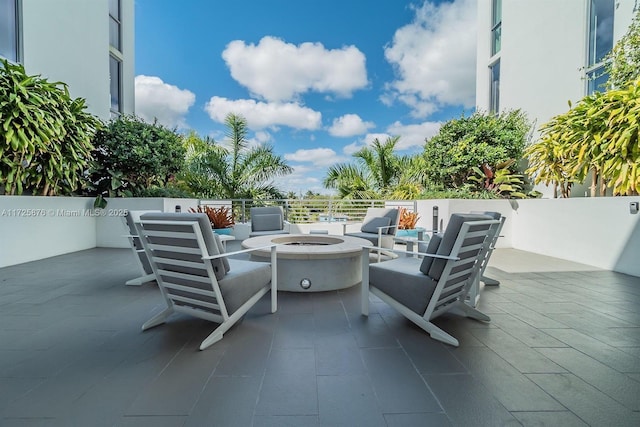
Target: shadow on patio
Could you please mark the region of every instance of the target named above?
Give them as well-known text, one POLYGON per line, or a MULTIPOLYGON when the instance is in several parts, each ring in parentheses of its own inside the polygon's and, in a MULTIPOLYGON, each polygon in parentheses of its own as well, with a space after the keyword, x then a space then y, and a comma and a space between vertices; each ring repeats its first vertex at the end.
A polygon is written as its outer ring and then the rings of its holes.
POLYGON ((165 305, 156 286, 124 287, 124 282, 137 274, 130 250, 98 248, 0 269, 0 424, 4 426, 302 426, 549 425, 640 426, 640 278, 633 277, 514 250, 496 249, 488 273, 503 284, 483 289, 479 307, 493 318, 489 325, 452 316, 434 321, 461 341, 458 349, 435 341, 375 297, 368 320, 359 314, 359 286, 342 291, 311 294, 279 293, 279 311, 271 316, 266 295, 223 340, 203 352, 196 348, 213 328, 209 323, 189 317, 173 316, 168 323, 143 333, 139 330, 143 322, 165 305))

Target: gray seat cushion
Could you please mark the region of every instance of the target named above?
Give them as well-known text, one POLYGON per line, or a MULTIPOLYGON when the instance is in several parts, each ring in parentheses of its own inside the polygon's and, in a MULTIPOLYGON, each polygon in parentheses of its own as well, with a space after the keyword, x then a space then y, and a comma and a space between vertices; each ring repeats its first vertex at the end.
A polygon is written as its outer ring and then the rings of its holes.
POLYGON ((373 246, 377 246, 378 244, 378 236, 377 232, 375 233, 354 232, 352 233, 346 233, 343 235, 348 236, 362 238, 367 240, 370 241, 373 246))
POLYGON ((271 281, 271 265, 267 263, 261 263, 235 259, 230 260, 232 269, 219 283, 220 288, 229 316, 234 312, 252 296, 271 281))
POLYGON ((254 231, 250 232, 249 237, 255 237, 268 235, 289 234, 287 231, 283 230, 270 230, 268 231, 254 231))
POLYGON ((369 272, 369 283, 411 310, 420 315, 424 314, 428 303, 436 288, 437 282, 422 273, 419 268, 422 261, 418 258, 400 257, 392 260, 370 265, 369 272))

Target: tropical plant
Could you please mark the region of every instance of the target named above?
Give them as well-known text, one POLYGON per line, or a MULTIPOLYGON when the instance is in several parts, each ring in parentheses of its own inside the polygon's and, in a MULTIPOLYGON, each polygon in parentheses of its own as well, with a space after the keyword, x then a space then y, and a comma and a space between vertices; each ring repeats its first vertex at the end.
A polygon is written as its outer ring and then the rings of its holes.
POLYGON ((50 82, 43 77, 27 75, 23 66, 3 60, 0 76, 0 185, 6 194, 21 194, 25 191, 35 194, 49 195, 70 194, 78 188, 90 158, 93 147, 91 140, 94 132, 102 125, 97 118, 85 111, 87 107, 84 99, 70 97, 67 85, 60 82, 50 82))
POLYGON ((387 138, 383 143, 377 138, 372 141, 371 146, 366 146, 352 155, 356 160, 355 164, 344 163, 335 165, 329 168, 324 180, 324 187, 338 190, 340 198, 357 199, 367 199, 388 198, 393 195, 395 199, 408 199, 417 194, 421 189, 420 184, 411 179, 410 173, 416 171, 415 163, 410 156, 398 156, 394 150, 400 137, 396 136, 387 138))
MULTIPOLYGON (((496 115, 477 112, 470 116, 451 120, 441 127, 438 134, 427 140, 423 151, 425 172, 429 181, 444 188, 459 187, 463 186, 474 172, 474 168, 482 168, 484 164, 494 169, 496 165, 511 159, 520 159, 531 128, 530 124, 525 115, 519 110, 513 110, 496 115)), ((511 167, 511 172, 516 174, 518 165, 514 163, 511 167)))
POLYGON ((569 163, 572 156, 558 140, 553 138, 546 134, 537 142, 526 147, 525 154, 528 160, 528 167, 525 172, 531 177, 536 184, 553 185, 553 198, 561 197, 566 198, 570 197, 572 185, 578 181, 572 177, 569 163))
POLYGON ((607 188, 611 187, 614 195, 636 195, 640 186, 640 148, 638 144, 638 132, 640 124, 640 78, 633 83, 621 89, 611 90, 603 93, 597 92, 582 99, 566 113, 555 117, 542 128, 542 138, 540 144, 547 144, 540 147, 531 147, 526 152, 534 154, 534 161, 528 172, 533 174, 537 183, 543 181, 543 177, 553 176, 559 171, 567 176, 567 182, 583 182, 591 174, 591 195, 604 195, 607 188), (536 153, 547 151, 553 147, 558 151, 544 156, 536 153), (559 167, 552 160, 560 158, 562 162, 559 167))
POLYGON ((282 192, 273 183, 273 178, 290 174, 293 170, 282 157, 275 154, 271 145, 262 145, 250 147, 247 138, 248 129, 246 120, 239 115, 229 114, 224 121, 227 127, 227 139, 224 144, 218 144, 212 139, 197 140, 197 135, 188 151, 186 173, 179 176, 198 197, 210 197, 236 199, 243 198, 258 200, 277 198, 283 198, 282 192))
POLYGON ((95 148, 86 193, 100 197, 108 197, 137 196, 156 186, 165 187, 177 172, 183 167, 185 151, 182 145, 181 136, 157 123, 150 124, 134 116, 120 116, 96 133, 94 140, 95 148))
POLYGON ((214 207, 204 205, 200 205, 195 208, 190 208, 189 211, 196 213, 205 213, 210 221, 212 228, 216 229, 220 229, 232 227, 235 223, 233 216, 232 210, 226 206, 214 207))
POLYGON ((415 229, 416 224, 420 217, 417 212, 413 212, 401 206, 399 213, 400 216, 398 225, 398 229, 409 230, 415 229))
POLYGON ((609 75, 608 84, 615 88, 624 88, 635 80, 640 77, 640 8, 634 16, 633 20, 626 33, 615 45, 605 59, 606 69, 609 75))
POLYGON ((515 174, 511 172, 510 168, 515 162, 514 158, 507 161, 500 163, 493 168, 486 164, 480 168, 476 167, 473 169, 474 175, 469 176, 468 182, 473 183, 481 189, 485 191, 493 192, 502 198, 523 198, 527 197, 523 191, 524 185, 523 176, 520 174, 515 174))

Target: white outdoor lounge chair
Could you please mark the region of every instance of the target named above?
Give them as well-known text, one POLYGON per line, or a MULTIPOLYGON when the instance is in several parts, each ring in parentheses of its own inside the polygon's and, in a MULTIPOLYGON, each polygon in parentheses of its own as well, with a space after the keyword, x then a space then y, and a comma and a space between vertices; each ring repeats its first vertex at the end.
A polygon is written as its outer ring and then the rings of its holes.
POLYGON ((155 281, 155 275, 149 262, 139 237, 136 225, 139 221, 141 215, 146 213, 155 212, 162 212, 158 210, 129 210, 124 218, 125 223, 129 229, 129 233, 127 236, 131 248, 134 254, 135 258, 140 270, 140 276, 129 280, 124 283, 129 286, 140 286, 145 283, 155 281))
POLYGON ((491 218, 499 221, 499 223, 493 226, 491 231, 485 243, 485 246, 480 257, 480 267, 478 272, 475 276, 469 291, 468 298, 468 303, 475 307, 477 306, 480 296, 480 280, 487 286, 497 286, 501 283, 499 281, 485 276, 484 273, 489 262, 491 256, 506 220, 506 217, 502 216, 499 212, 489 212, 470 212, 473 213, 480 213, 491 217, 491 218))
POLYGON ((196 213, 151 213, 140 216, 140 237, 157 279, 158 284, 167 305, 166 309, 154 316, 142 326, 142 331, 161 324, 174 312, 184 313, 220 324, 199 346, 203 350, 223 338, 223 334, 233 326, 261 297, 271 290, 271 313, 277 311, 277 280, 276 247, 272 244, 270 263, 227 258, 228 256, 265 248, 257 248, 225 253, 219 237, 213 233, 206 214, 196 213))
POLYGON ((398 226, 400 218, 400 213, 398 208, 368 208, 359 232, 346 232, 347 224, 343 224, 343 235, 361 238, 371 241, 372 245, 383 249, 376 250, 377 254, 377 260, 379 263, 383 254, 387 259, 393 257, 392 252, 383 250, 384 249, 394 249, 394 239, 398 226))
POLYGON ((435 235, 431 238, 426 253, 422 253, 423 257, 400 257, 386 262, 369 265, 369 248, 363 248, 362 293, 362 314, 368 316, 369 310, 369 291, 377 296, 428 333, 432 338, 458 347, 458 340, 436 326, 430 321, 444 313, 449 312, 484 321, 490 321, 489 317, 464 302, 474 275, 478 273, 480 266, 479 257, 492 227, 499 222, 485 215, 473 214, 453 214, 443 235, 435 235))

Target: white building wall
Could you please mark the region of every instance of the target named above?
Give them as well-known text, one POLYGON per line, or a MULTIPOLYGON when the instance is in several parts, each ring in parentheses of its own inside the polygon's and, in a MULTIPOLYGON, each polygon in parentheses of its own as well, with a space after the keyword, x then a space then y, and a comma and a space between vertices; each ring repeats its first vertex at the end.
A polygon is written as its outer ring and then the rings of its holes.
MULTIPOLYGON (((109 17, 108 0, 22 0, 21 17, 21 29, 22 61, 28 74, 39 74, 51 81, 61 81, 68 84, 71 96, 86 98, 89 111, 104 120, 110 119, 109 52, 109 17)), ((134 113, 134 11, 133 0, 122 0, 123 81, 123 105, 125 113, 134 113)))
MULTIPOLYGON (((501 67, 500 82, 500 110, 522 109, 534 125, 534 141, 538 136, 539 127, 550 120, 554 116, 568 111, 570 102, 574 104, 586 95, 585 67, 587 63, 589 0, 502 0, 502 44, 500 52, 491 58, 491 36, 492 0, 478 0, 478 29, 476 103, 478 110, 488 111, 490 103, 490 81, 489 66, 499 59, 501 67)), ((615 4, 614 33, 614 43, 625 34, 632 20, 637 0, 617 0, 615 4)), ((552 197, 552 188, 537 187, 547 197, 552 197)), ((584 189, 580 186, 574 186, 573 195, 584 195, 584 189)))

